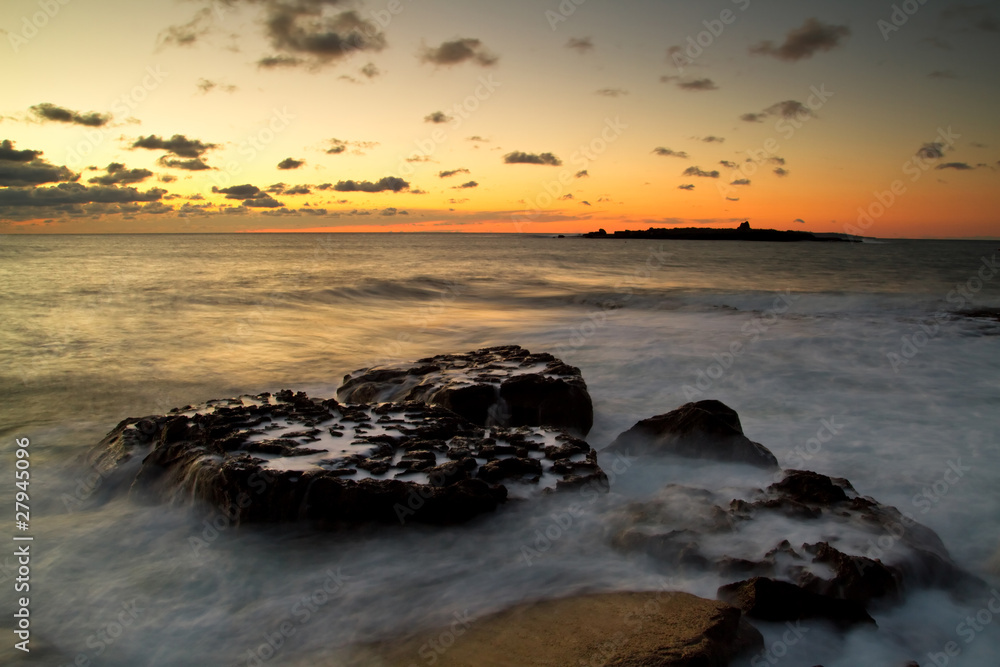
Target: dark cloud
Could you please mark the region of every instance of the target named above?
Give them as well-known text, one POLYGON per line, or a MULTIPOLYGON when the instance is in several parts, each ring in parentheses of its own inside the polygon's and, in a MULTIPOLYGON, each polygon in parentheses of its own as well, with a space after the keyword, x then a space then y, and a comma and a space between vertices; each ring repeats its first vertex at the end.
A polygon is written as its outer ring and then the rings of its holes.
POLYGON ((469 189, 478 187, 478 182, 474 181, 469 181, 458 186, 455 186, 451 189, 469 189))
POLYGON ((939 142, 930 142, 925 144, 917 151, 916 155, 925 159, 938 159, 943 158, 945 145, 939 142))
POLYGON ((348 192, 360 191, 363 192, 379 192, 388 191, 397 192, 409 188, 410 184, 401 178, 389 176, 391 177, 385 177, 376 182, 347 180, 338 182, 334 187, 335 191, 348 192))
POLYGON ((801 26, 789 32, 786 36, 784 43, 777 47, 770 41, 764 41, 750 48, 752 54, 772 56, 781 60, 793 62, 810 57, 820 51, 828 51, 840 45, 850 34, 850 29, 845 25, 841 26, 821 23, 817 18, 810 18, 801 26))
POLYGON ((776 103, 764 110, 765 113, 773 116, 778 115, 786 119, 792 119, 802 117, 810 117, 814 116, 813 112, 802 103, 794 100, 788 100, 776 103))
POLYGON ((362 141, 355 141, 349 142, 335 138, 328 140, 330 147, 325 152, 328 154, 339 154, 344 153, 350 146, 355 149, 351 152, 356 155, 365 155, 363 151, 377 147, 380 142, 362 141))
POLYGON ((489 140, 478 135, 477 135, 472 136, 467 138, 468 141, 479 142, 489 142, 489 140))
POLYGON ((287 184, 280 182, 279 183, 273 184, 265 189, 265 191, 271 194, 284 194, 287 184))
POLYGON ((964 170, 970 170, 975 168, 964 162, 951 162, 949 163, 945 163, 937 166, 936 169, 941 170, 945 169, 964 170))
POLYGON ((451 122, 454 118, 441 111, 436 111, 424 117, 425 122, 440 124, 451 122))
POLYGON ((160 188, 153 188, 143 193, 132 187, 96 186, 89 187, 78 183, 61 183, 51 187, 12 187, 0 190, 0 206, 25 207, 61 206, 75 204, 102 203, 116 204, 135 202, 148 202, 160 200, 166 191, 160 188))
POLYGON ((203 8, 198 11, 191 20, 184 24, 169 27, 159 35, 159 46, 173 45, 180 46, 191 46, 202 36, 208 33, 216 19, 211 8, 203 8))
POLYGON ((0 186, 12 187, 23 186, 32 186, 44 183, 76 181, 79 177, 64 166, 53 165, 40 158, 42 151, 26 149, 18 150, 14 147, 14 143, 9 140, 3 140, 0 144, 0 186))
POLYGON ((269 56, 263 57, 257 61, 258 67, 264 69, 273 69, 283 67, 296 67, 306 62, 302 59, 297 57, 285 55, 278 55, 276 56, 269 56))
POLYGON ((596 91, 597 95, 608 97, 617 97, 621 96, 628 95, 628 91, 620 88, 604 88, 596 91))
POLYGON ((269 194, 263 193, 257 197, 244 200, 242 203, 243 206, 249 208, 276 208, 284 206, 280 201, 273 199, 269 194))
POLYGON ((668 83, 674 82, 679 89, 690 91, 706 91, 717 90, 718 86, 710 78, 701 78, 697 79, 683 78, 679 76, 669 76, 665 75, 660 78, 661 82, 668 83))
POLYGON ((737 186, 750 185, 751 183, 750 179, 744 178, 740 178, 742 179, 737 179, 731 182, 730 185, 737 186))
POLYGON ((157 178, 160 182, 167 183, 175 182, 177 179, 177 177, 169 174, 159 174, 157 178))
POLYGON ((773 169, 773 173, 778 176, 781 177, 787 176, 789 173, 789 171, 781 167, 780 167, 773 169))
POLYGON ((675 151, 671 149, 663 147, 657 147, 651 152, 659 156, 670 157, 676 157, 686 159, 690 156, 686 152, 682 151, 675 151))
POLYGON ((176 134, 169 139, 164 139, 156 135, 150 135, 146 137, 140 137, 130 148, 140 148, 152 150, 164 150, 179 157, 192 158, 199 157, 209 150, 217 147, 217 144, 206 143, 199 140, 187 139, 184 135, 176 134))
POLYGON ((365 20, 354 11, 346 11, 333 15, 326 12, 323 7, 339 3, 329 0, 300 0, 296 2, 283 2, 272 0, 265 2, 265 27, 273 48, 281 54, 290 54, 294 57, 306 56, 311 64, 318 65, 334 61, 356 52, 364 51, 377 52, 385 47, 385 37, 374 23, 365 20))
POLYGON ((299 168, 305 164, 305 160, 298 160, 290 157, 285 159, 278 163, 277 168, 280 170, 293 170, 299 168))
POLYGON ((105 126, 111 119, 111 115, 94 112, 82 113, 48 103, 43 103, 30 107, 31 111, 43 120, 76 124, 93 127, 105 126))
POLYGON ((289 188, 284 191, 284 194, 289 195, 305 195, 312 194, 308 185, 300 184, 301 185, 296 185, 289 188))
POLYGON ((147 169, 138 168, 134 169, 126 169, 124 164, 118 163, 111 163, 105 168, 106 174, 88 179, 88 183, 94 183, 107 186, 119 184, 128 184, 141 182, 153 175, 153 172, 147 169))
POLYGON ((979 4, 957 4, 942 10, 941 17, 947 22, 961 23, 963 28, 995 33, 1000 31, 1000 21, 991 13, 991 9, 995 9, 995 5, 983 3, 979 4))
POLYGON ((683 184, 678 186, 678 189, 690 191, 695 189, 695 185, 693 184, 683 184))
POLYGON ((347 148, 347 143, 341 140, 335 138, 329 140, 331 147, 325 151, 328 154, 339 154, 345 152, 347 148))
POLYGON ((737 202, 741 200, 737 197, 737 198, 730 197, 726 197, 726 200, 728 201, 737 202))
POLYGON ((781 166, 785 165, 786 163, 785 159, 777 156, 767 158, 767 162, 781 166))
POLYGON ((588 170, 581 170, 576 173, 575 176, 577 179, 585 177, 589 177, 589 175, 588 170))
POLYGON ((733 169, 737 168, 737 164, 731 161, 725 160, 720 160, 719 163, 721 165, 728 168, 733 169))
POLYGON ((520 151, 514 151, 504 155, 504 160, 505 164, 532 164, 558 166, 562 165, 562 161, 552 153, 533 154, 520 151))
POLYGON ((380 211, 380 215, 389 217, 397 215, 399 212, 397 208, 393 207, 388 207, 380 211))
POLYGON ((800 218, 796 218, 793 222, 804 224, 805 224, 805 222, 804 220, 800 218))
POLYGON ((708 143, 722 143, 726 140, 724 138, 710 135, 699 139, 702 141, 708 143))
POLYGON ((428 155, 417 155, 409 157, 404 160, 409 163, 419 163, 430 162, 434 160, 428 155))
POLYGON ((186 160, 172 159, 167 156, 163 156, 157 162, 164 167, 193 171, 208 170, 212 168, 204 162, 201 158, 197 158, 186 160))
POLYGON ((766 118, 766 114, 760 113, 745 113, 740 116, 740 119, 746 122, 762 122, 766 118))
POLYGON ((374 63, 369 62, 364 66, 360 69, 360 73, 370 80, 382 74, 378 67, 373 64, 374 63))
POLYGON ((462 38, 449 42, 445 42, 435 48, 426 47, 420 56, 422 62, 443 66, 451 66, 468 61, 484 66, 492 66, 498 61, 498 57, 492 54, 485 49, 479 39, 471 38, 462 38))
POLYGON ((595 48, 590 36, 579 38, 571 37, 564 46, 574 50, 581 54, 585 54, 595 48))
POLYGON ((325 191, 330 189, 334 186, 333 185, 332 183, 323 183, 316 186, 316 189, 321 191, 325 191))
POLYGON ((712 178, 719 178, 720 174, 718 170, 706 171, 702 171, 699 167, 693 166, 686 169, 681 175, 712 178))
POLYGON ((584 200, 580 202, 582 205, 591 206, 593 205, 588 201, 584 200))
POLYGON ((226 199, 240 200, 252 198, 265 194, 256 186, 248 184, 233 186, 224 188, 212 187, 212 193, 224 194, 226 199))
POLYGON ((960 78, 954 71, 950 70, 936 70, 927 74, 928 78, 943 79, 949 79, 954 80, 960 78))
POLYGON ((204 78, 200 78, 197 85, 198 88, 203 95, 217 89, 228 93, 232 93, 239 89, 237 86, 230 84, 224 84, 204 78))
POLYGON ((468 174, 471 172, 465 168, 459 168, 457 169, 441 171, 438 174, 440 178, 447 178, 461 173, 468 174))

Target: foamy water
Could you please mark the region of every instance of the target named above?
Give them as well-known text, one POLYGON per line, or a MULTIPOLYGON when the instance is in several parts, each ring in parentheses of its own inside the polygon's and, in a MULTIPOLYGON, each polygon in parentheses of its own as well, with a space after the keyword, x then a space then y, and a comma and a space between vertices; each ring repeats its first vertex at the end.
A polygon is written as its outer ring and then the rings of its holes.
MULTIPOLYGON (((875 245, 612 241, 512 236, 308 236, 4 237, 0 242, 0 282, 4 287, 0 380, 4 389, 0 456, 9 471, 16 436, 32 441, 32 574, 33 664, 65 665, 80 655, 106 665, 246 665, 282 627, 293 630, 266 664, 343 664, 338 648, 449 622, 455 612, 483 614, 523 600, 594 590, 682 589, 711 598, 723 580, 714 574, 673 571, 645 555, 615 550, 611 541, 628 503, 654 498, 669 482, 710 489, 724 505, 774 481, 771 475, 745 466, 648 460, 637 463, 601 457, 614 482, 609 496, 562 494, 537 502, 511 504, 496 514, 456 528, 362 529, 352 533, 318 534, 299 527, 232 527, 217 507, 138 505, 99 481, 81 456, 124 417, 159 413, 212 399, 289 388, 331 397, 346 373, 365 366, 507 343, 553 353, 582 370, 595 404, 595 426, 587 440, 599 450, 634 422, 699 398, 718 398, 738 411, 747 435, 771 449, 781 465, 849 478, 857 489, 935 529, 956 562, 987 581, 980 595, 959 597, 940 590, 913 590, 903 605, 872 610, 880 628, 837 634, 816 623, 792 646, 782 641, 785 626, 760 624, 770 651, 756 664, 895 665, 913 659, 928 665, 953 641, 961 652, 950 665, 995 665, 1000 651, 1000 622, 988 610, 999 566, 1000 322, 957 314, 972 307, 1000 307, 1000 277, 978 272, 998 249, 989 242, 897 242, 875 245)), ((705 539, 704 549, 760 556, 783 538, 797 545, 822 539, 805 526, 774 520, 728 539, 705 539)), ((3 609, 13 608, 9 558, 4 565, 3 609)), ((12 481, 0 487, 5 507, 13 504, 12 481)), ((886 535, 884 558, 890 563, 896 547, 886 535)))

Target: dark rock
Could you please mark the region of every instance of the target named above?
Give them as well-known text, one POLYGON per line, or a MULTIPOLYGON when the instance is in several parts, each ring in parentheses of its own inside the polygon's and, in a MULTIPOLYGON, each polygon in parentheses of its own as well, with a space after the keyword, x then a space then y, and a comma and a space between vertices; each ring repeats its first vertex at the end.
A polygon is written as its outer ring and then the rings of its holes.
POLYGON ((582 435, 588 433, 593 421, 592 402, 579 369, 566 364, 547 353, 533 354, 518 346, 498 346, 457 355, 441 355, 394 367, 378 367, 359 370, 346 376, 337 394, 341 401, 356 403, 409 401, 446 408, 479 426, 546 426, 570 430, 582 435))
POLYGON ((901 597, 902 574, 898 569, 884 564, 880 561, 861 556, 846 554, 824 542, 813 544, 805 544, 802 548, 806 553, 813 556, 813 562, 827 564, 835 573, 833 580, 825 580, 808 574, 802 577, 802 587, 809 591, 842 599, 867 603, 875 599, 884 598, 895 600, 901 597))
POLYGON ((828 506, 837 503, 850 500, 844 487, 835 483, 830 477, 809 471, 791 470, 786 470, 784 479, 768 487, 768 491, 803 504, 813 503, 828 506))
POLYGON ((744 435, 737 413, 719 401, 705 400, 686 404, 673 411, 641 421, 620 435, 610 446, 610 450, 626 452, 635 455, 646 453, 670 454, 679 456, 749 464, 768 469, 778 469, 777 461, 773 454, 763 445, 751 441, 744 435))
POLYGON ((772 622, 793 621, 815 618, 824 618, 844 627, 860 623, 876 624, 860 602, 840 599, 810 592, 794 584, 758 576, 723 586, 718 589, 717 598, 740 609, 750 617, 772 622))
POLYGON ((526 475, 540 476, 542 472, 542 463, 539 459, 508 458, 489 461, 478 469, 477 477, 490 482, 496 482, 511 477, 520 477, 526 475))

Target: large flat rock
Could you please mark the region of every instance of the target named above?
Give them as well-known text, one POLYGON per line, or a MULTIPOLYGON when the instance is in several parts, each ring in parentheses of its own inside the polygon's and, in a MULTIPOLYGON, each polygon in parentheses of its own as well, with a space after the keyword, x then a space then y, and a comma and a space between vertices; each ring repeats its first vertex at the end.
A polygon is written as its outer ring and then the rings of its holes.
POLYGON ((354 664, 381 665, 388 667, 408 667, 414 664, 433 664, 437 667, 558 667, 581 665, 691 667, 724 667, 740 654, 763 649, 762 635, 743 620, 740 610, 719 601, 708 600, 680 592, 639 592, 584 595, 521 605, 480 619, 465 619, 459 614, 451 625, 396 642, 361 648, 354 664))

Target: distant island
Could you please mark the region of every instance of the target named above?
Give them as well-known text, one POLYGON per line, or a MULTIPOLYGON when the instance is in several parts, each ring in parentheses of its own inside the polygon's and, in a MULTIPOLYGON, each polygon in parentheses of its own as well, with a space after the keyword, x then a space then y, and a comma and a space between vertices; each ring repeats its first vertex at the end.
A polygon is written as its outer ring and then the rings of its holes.
POLYGON ((798 242, 802 241, 823 242, 860 242, 859 238, 844 234, 819 234, 803 231, 781 231, 770 229, 752 229, 746 220, 735 229, 717 228, 650 228, 646 230, 628 230, 616 231, 610 234, 603 229, 583 234, 583 238, 608 239, 664 239, 687 240, 728 240, 778 242, 798 242))

